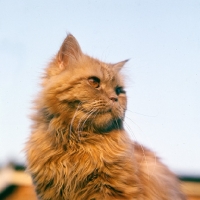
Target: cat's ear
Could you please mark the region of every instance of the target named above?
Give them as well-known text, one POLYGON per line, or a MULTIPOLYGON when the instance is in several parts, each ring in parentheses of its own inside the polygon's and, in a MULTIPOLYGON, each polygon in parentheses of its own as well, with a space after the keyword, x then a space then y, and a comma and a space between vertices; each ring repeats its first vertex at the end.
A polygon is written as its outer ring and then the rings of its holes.
POLYGON ((71 34, 68 34, 63 43, 57 55, 57 59, 59 64, 59 67, 63 69, 64 68, 68 65, 69 61, 76 60, 82 55, 82 52, 78 42, 75 37, 71 34))
POLYGON ((125 63, 129 61, 129 59, 122 61, 115 64, 112 64, 112 68, 116 71, 119 72, 125 64, 125 63))

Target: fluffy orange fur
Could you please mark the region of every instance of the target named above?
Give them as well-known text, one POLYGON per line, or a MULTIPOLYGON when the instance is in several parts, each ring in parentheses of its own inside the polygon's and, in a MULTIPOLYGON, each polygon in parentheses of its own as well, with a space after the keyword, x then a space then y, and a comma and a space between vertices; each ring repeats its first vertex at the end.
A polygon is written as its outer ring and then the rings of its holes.
POLYGON ((124 90, 124 82, 120 70, 127 61, 123 61, 115 64, 104 63, 98 60, 83 54, 79 45, 75 38, 70 33, 64 41, 59 51, 47 68, 42 80, 42 89, 38 97, 35 102, 35 112, 32 117, 33 123, 31 135, 26 145, 27 164, 27 168, 33 179, 38 198, 42 200, 134 200, 184 200, 185 198, 180 189, 177 178, 159 160, 152 152, 131 140, 123 127, 123 121, 125 114, 127 102, 126 94, 124 90))

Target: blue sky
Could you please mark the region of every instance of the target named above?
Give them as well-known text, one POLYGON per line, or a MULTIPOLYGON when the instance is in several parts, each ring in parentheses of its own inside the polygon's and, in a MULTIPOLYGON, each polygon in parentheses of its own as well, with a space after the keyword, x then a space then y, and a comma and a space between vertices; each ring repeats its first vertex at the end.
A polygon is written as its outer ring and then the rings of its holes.
POLYGON ((25 142, 30 133, 30 121, 28 116, 31 112, 31 102, 39 90, 39 78, 48 62, 57 52, 67 33, 71 32, 78 40, 84 52, 103 61, 116 62, 129 58, 130 60, 123 71, 126 77, 127 92, 129 98, 127 116, 125 126, 132 138, 153 149, 172 170, 179 174, 200 174, 200 69, 200 1, 196 0, 187 1, 181 0, 172 1, 144 0, 106 1, 67 0, 49 1, 26 1, 8 0, 0 2, 0 136, 0 163, 5 163, 12 159, 19 161, 24 161, 24 155, 22 151, 25 142))

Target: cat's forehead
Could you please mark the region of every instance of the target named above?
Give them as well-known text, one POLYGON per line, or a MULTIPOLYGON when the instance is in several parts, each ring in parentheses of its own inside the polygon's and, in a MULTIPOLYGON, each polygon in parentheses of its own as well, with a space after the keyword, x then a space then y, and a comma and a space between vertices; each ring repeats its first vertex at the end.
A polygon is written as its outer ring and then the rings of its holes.
POLYGON ((112 64, 107 63, 100 61, 97 59, 92 58, 88 56, 89 57, 85 57, 78 65, 79 67, 75 69, 81 70, 79 71, 79 75, 83 74, 82 75, 86 78, 89 77, 94 76, 98 77, 101 81, 109 83, 111 83, 119 85, 124 85, 122 76, 119 72, 114 69, 112 64))
POLYGON ((112 69, 111 66, 107 65, 109 64, 103 63, 100 62, 99 65, 100 68, 104 79, 107 80, 112 80, 116 74, 115 75, 112 69))

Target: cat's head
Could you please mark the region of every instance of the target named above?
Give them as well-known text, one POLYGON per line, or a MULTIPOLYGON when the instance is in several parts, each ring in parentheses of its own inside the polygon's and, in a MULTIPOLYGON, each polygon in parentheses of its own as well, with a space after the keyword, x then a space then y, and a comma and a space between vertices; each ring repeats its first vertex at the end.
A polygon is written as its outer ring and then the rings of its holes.
POLYGON ((81 130, 92 129, 93 131, 101 133, 108 132, 113 129, 122 128, 122 123, 125 113, 127 101, 122 75, 120 75, 120 70, 127 61, 123 61, 115 64, 108 64, 83 54, 79 45, 75 38, 70 33, 64 41, 58 53, 49 66, 46 71, 43 83, 44 89, 43 96, 47 111, 48 109, 49 116, 59 116, 59 120, 63 123, 70 126, 70 129, 81 131, 81 130))

